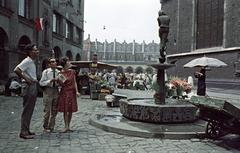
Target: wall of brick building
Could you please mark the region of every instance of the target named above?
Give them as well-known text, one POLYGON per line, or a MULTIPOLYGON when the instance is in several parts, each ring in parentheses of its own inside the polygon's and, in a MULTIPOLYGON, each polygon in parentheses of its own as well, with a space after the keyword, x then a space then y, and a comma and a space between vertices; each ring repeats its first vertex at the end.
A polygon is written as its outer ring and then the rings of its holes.
POLYGON ((177 52, 180 53, 181 53, 192 50, 191 49, 192 41, 193 20, 192 16, 193 12, 193 5, 192 0, 184 0, 183 2, 182 0, 180 4, 179 2, 179 16, 182 18, 179 18, 178 29, 178 36, 177 41, 178 47, 177 52))
POLYGON ((193 4, 192 0, 186 0, 182 1, 176 0, 168 0, 163 3, 162 4, 162 9, 170 18, 170 28, 169 35, 168 37, 169 41, 167 45, 168 47, 167 54, 183 53, 184 52, 189 51, 191 50, 192 36, 192 30, 193 20, 192 16, 193 12, 193 4))
POLYGON ((237 81, 239 85, 239 78, 234 75, 236 69, 234 63, 238 61, 237 57, 238 58, 240 54, 239 45, 240 47, 240 18, 238 17, 240 13, 239 6, 240 8, 240 1, 234 0, 225 0, 224 9, 224 21, 223 42, 223 46, 212 50, 212 48, 206 48, 203 50, 195 50, 195 42, 196 44, 195 35, 195 28, 197 23, 194 21, 196 16, 196 4, 197 0, 164 0, 162 3, 162 9, 170 18, 170 26, 169 41, 167 50, 168 60, 171 61, 177 60, 176 66, 168 70, 168 73, 173 76, 177 76, 181 77, 186 78, 194 73, 198 69, 194 68, 183 68, 183 65, 193 59, 204 56, 204 54, 209 57, 213 57, 223 61, 228 64, 228 67, 222 68, 212 68, 212 70, 207 72, 207 80, 210 82, 214 82, 220 81, 233 84, 237 81), (176 44, 174 44, 174 40, 176 37, 176 44))
POLYGON ((170 18, 170 28, 168 36, 168 40, 169 42, 167 44, 167 54, 173 54, 177 52, 178 44, 175 45, 174 43, 174 39, 177 39, 177 31, 178 19, 177 15, 178 13, 178 5, 177 0, 166 0, 166 2, 165 0, 163 4, 162 2, 162 9, 170 18))
MULTIPOLYGON (((211 70, 207 72, 207 76, 206 81, 208 82, 209 86, 218 86, 222 83, 222 84, 231 85, 235 85, 239 86, 240 84, 240 78, 235 76, 235 68, 234 64, 238 61, 238 57, 240 52, 239 50, 231 50, 233 51, 218 52, 206 54, 207 58, 208 57, 216 58, 223 61, 228 65, 227 67, 219 68, 211 68, 211 70)), ((183 68, 183 65, 196 58, 201 57, 204 55, 202 54, 194 54, 196 55, 183 56, 179 57, 177 56, 169 59, 172 60, 177 60, 176 65, 176 66, 167 70, 167 73, 172 76, 176 76, 187 79, 188 76, 193 76, 194 72, 198 70, 200 68, 183 68)))
MULTIPOLYGON (((83 28, 83 22, 78 21, 83 21, 84 9, 83 11, 84 5, 84 0, 81 1, 81 8, 79 14, 72 14, 76 13, 76 9, 75 4, 78 4, 78 0, 74 0, 72 1, 74 5, 60 5, 60 0, 56 0, 52 1, 48 0, 38 1, 32 1, 30 8, 30 18, 25 18, 18 15, 18 1, 14 0, 8 0, 6 8, 1 6, 0 11, 0 28, 7 34, 8 40, 4 47, 7 54, 6 58, 9 58, 4 65, 5 65, 7 70, 6 74, 13 72, 14 67, 19 63, 22 57, 25 57, 18 48, 18 44, 21 37, 25 35, 30 39, 31 43, 37 43, 40 50, 39 59, 37 63, 39 70, 41 70, 41 65, 44 58, 48 58, 52 54, 51 50, 57 46, 61 49, 62 56, 65 56, 67 50, 71 50, 74 60, 76 55, 82 53, 82 44, 77 44, 71 41, 70 42, 65 39, 65 33, 62 34, 60 39, 52 36, 52 20, 53 10, 58 12, 58 13, 63 15, 63 22, 64 26, 62 27, 62 31, 65 32, 65 20, 67 19, 76 24, 75 26, 80 27, 78 28, 83 28), (38 17, 48 19, 49 23, 48 28, 48 44, 44 43, 43 36, 44 31, 39 31, 37 38, 37 33, 34 26, 34 20, 38 17), (69 15, 69 19, 66 15, 67 11, 69 15)), ((37 73, 41 74, 40 71, 37 73)), ((83 32, 82 35, 83 38, 83 32)))

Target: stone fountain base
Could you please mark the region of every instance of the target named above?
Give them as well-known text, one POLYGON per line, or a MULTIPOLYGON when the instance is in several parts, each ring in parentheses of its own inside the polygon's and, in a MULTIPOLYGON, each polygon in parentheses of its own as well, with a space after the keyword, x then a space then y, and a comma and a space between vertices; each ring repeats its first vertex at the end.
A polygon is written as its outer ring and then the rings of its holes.
POLYGON ((155 104, 153 98, 136 98, 132 99, 128 99, 126 100, 124 99, 120 100, 120 111, 123 116, 130 120, 155 123, 180 123, 193 122, 197 120, 196 113, 197 109, 194 105, 190 104, 185 100, 170 99, 166 98, 165 103, 167 104, 161 105, 155 104))
POLYGON ((178 139, 176 140, 182 139, 203 138, 205 134, 205 127, 206 123, 202 120, 198 120, 192 123, 188 123, 162 124, 158 124, 142 122, 134 121, 127 119, 123 117, 119 110, 119 108, 110 109, 108 108, 107 110, 100 114, 93 114, 88 122, 92 125, 108 132, 118 133, 118 134, 147 138, 155 138, 174 139, 178 139))
MULTIPOLYGON (((116 89, 115 92, 122 95, 126 95, 129 100, 120 100, 121 108, 116 107, 110 108, 106 106, 101 113, 93 114, 88 122, 92 125, 106 131, 125 135, 149 138, 181 139, 201 138, 204 137, 205 132, 205 128, 206 122, 202 120, 198 120, 194 121, 195 118, 196 120, 195 113, 192 112, 193 115, 187 115, 192 111, 188 111, 188 108, 184 109, 185 105, 189 105, 183 99, 178 102, 175 100, 166 100, 166 106, 175 104, 176 105, 180 105, 182 102, 182 106, 180 108, 175 107, 175 109, 168 108, 175 111, 170 115, 173 117, 169 117, 173 122, 165 123, 167 122, 158 122, 163 120, 163 117, 159 116, 152 117, 153 112, 158 112, 158 114, 161 114, 159 110, 165 105, 158 105, 154 103, 153 94, 155 93, 151 91, 134 90, 120 89, 116 89), (178 118, 180 118, 184 122, 174 121, 176 119, 173 114, 178 114, 178 118), (140 113, 145 110, 145 115, 141 117, 140 113), (182 108, 184 113, 181 114, 182 108), (122 113, 126 114, 123 117, 122 113), (120 114, 120 108, 122 112, 120 114), (183 118, 185 118, 185 124, 183 118), (145 107, 144 109, 143 104, 145 107)), ((194 106, 192 110, 197 110, 194 106)))

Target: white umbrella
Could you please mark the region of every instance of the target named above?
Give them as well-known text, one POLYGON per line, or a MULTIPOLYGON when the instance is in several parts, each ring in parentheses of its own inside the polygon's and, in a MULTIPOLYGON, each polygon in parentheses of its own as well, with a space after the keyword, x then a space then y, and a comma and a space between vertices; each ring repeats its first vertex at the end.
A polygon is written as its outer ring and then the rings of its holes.
POLYGON ((223 67, 227 66, 227 64, 215 58, 211 58, 204 56, 205 57, 197 58, 191 61, 184 65, 185 69, 187 67, 223 67))

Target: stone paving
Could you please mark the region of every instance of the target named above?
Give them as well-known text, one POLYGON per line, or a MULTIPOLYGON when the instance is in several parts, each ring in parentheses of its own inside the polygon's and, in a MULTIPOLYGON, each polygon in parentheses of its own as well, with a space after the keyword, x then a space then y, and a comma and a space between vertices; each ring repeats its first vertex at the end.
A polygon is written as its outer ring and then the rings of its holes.
POLYGON ((198 139, 176 140, 133 137, 106 132, 92 126, 88 122, 90 117, 94 114, 104 112, 110 109, 119 109, 117 108, 107 108, 104 101, 91 100, 88 96, 82 95, 78 100, 79 111, 73 114, 72 124, 71 126, 74 131, 73 133, 61 133, 64 127, 63 120, 63 116, 60 112, 57 117, 56 124, 55 133, 42 133, 42 115, 43 113, 42 98, 38 98, 32 119, 31 130, 37 133, 35 139, 27 140, 20 139, 18 136, 20 124, 20 119, 22 108, 22 97, 10 97, 0 96, 0 152, 3 153, 219 153, 240 152, 240 137, 236 135, 232 135, 225 137, 220 140, 215 141, 207 139, 198 139))

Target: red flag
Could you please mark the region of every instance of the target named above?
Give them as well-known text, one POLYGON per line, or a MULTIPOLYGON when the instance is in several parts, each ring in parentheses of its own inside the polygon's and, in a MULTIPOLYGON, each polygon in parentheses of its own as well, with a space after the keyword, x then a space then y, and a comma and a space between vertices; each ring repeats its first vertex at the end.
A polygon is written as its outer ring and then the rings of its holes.
POLYGON ((35 20, 35 28, 38 32, 39 31, 43 30, 43 18, 41 18, 37 17, 35 20))

